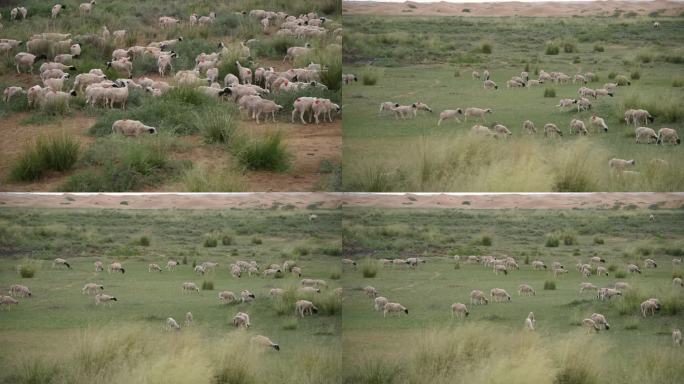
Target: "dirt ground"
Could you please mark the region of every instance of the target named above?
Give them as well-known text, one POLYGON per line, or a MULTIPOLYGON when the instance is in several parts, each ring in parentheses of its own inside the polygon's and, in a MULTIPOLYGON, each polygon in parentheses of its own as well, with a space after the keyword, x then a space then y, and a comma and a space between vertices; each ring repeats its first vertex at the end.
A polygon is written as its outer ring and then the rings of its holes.
POLYGON ((343 1, 343 14, 389 15, 442 16, 473 16, 477 17, 488 16, 496 17, 505 16, 550 17, 591 16, 606 16, 611 15, 618 9, 625 13, 634 12, 640 15, 646 15, 654 11, 663 10, 662 16, 676 16, 684 11, 684 3, 680 2, 658 0, 650 2, 608 1, 574 2, 512 2, 490 3, 448 3, 444 2, 422 3, 407 2, 401 3, 384 3, 357 1, 343 1), (462 12, 466 7, 471 12, 462 12))
POLYGON ((115 193, 95 194, 31 193, 0 193, 0 207, 26 207, 49 208, 69 207, 74 208, 141 209, 211 209, 234 208, 270 208, 274 205, 289 205, 297 209, 304 209, 315 203, 320 208, 354 207, 379 208, 399 208, 506 209, 610 209, 616 206, 625 207, 633 205, 642 210, 656 203, 662 208, 678 208, 684 205, 684 193, 608 193, 538 194, 415 194, 407 193, 385 194, 357 193, 285 193, 281 192, 261 193, 249 193, 227 194, 173 194, 115 193))

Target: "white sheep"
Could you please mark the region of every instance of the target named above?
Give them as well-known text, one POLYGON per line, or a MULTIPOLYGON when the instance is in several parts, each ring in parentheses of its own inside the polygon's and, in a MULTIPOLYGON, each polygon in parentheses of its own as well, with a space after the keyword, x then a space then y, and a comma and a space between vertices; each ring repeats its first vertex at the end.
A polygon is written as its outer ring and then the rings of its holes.
POLYGON ((503 138, 507 138, 507 137, 512 135, 512 134, 508 128, 501 124, 496 124, 493 126, 493 130, 495 137, 499 138, 499 137, 503 138))
POLYGON ((655 119, 647 110, 639 109, 635 110, 632 110, 631 115, 631 121, 635 126, 638 124, 643 122, 643 124, 653 123, 655 119))
POLYGON ((472 290, 470 296, 471 300, 471 304, 488 304, 488 300, 483 292, 479 290, 472 290))
POLYGON ((382 296, 379 296, 374 299, 374 307, 376 311, 383 310, 384 310, 384 306, 390 301, 388 299, 382 296))
MULTIPOLYGON (((275 116, 277 112, 284 108, 283 107, 270 100, 261 99, 255 104, 254 109, 254 115, 256 119, 256 123, 259 124, 259 118, 262 114, 266 114, 266 119, 264 122, 268 122, 268 115, 271 114, 272 120, 275 124, 276 121, 275 116)), ((318 123, 318 115, 320 114, 315 114, 316 120, 317 125, 318 123)))
POLYGON ((71 53, 72 57, 77 58, 80 56, 81 52, 81 48, 80 44, 72 44, 70 47, 70 55, 71 53))
POLYGON ((251 84, 252 82, 252 73, 251 69, 242 67, 238 60, 236 63, 238 70, 239 77, 241 81, 242 84, 251 84))
POLYGON ((32 73, 35 62, 43 59, 47 59, 45 55, 41 55, 37 56, 30 53, 22 52, 15 55, 15 61, 17 73, 21 73, 20 70, 20 66, 29 67, 27 73, 32 73))
POLYGON ((674 279, 673 277, 672 283, 674 287, 684 287, 684 280, 683 282, 682 278, 676 277, 674 279))
POLYGON ((483 83, 483 87, 485 90, 490 89, 498 89, 498 85, 493 81, 491 80, 485 80, 483 83))
POLYGON ((218 299, 223 303, 228 304, 233 302, 237 300, 236 296, 233 292, 229 291, 223 291, 218 293, 218 299))
POLYGON ((378 296, 378 292, 376 288, 371 286, 367 286, 363 288, 364 293, 368 296, 372 298, 374 298, 378 296))
MULTIPOLYGON (((157 58, 158 68, 159 75, 163 77, 166 73, 167 67, 171 71, 173 71, 172 59, 178 55, 174 52, 169 54, 162 54, 157 58)), ((216 77, 219 75, 216 73, 216 77)))
POLYGON ((96 306, 102 303, 103 304, 109 304, 110 308, 113 301, 117 301, 119 300, 115 297, 107 294, 102 293, 98 293, 97 295, 96 293, 95 300, 96 306))
POLYGON ((179 331, 181 327, 180 326, 175 319, 174 319, 170 317, 168 319, 167 317, 165 329, 167 331, 176 330, 174 331, 179 331))
POLYGON ((472 107, 468 108, 467 107, 464 114, 465 120, 466 122, 469 116, 470 117, 475 117, 480 118, 484 121, 486 122, 485 114, 489 113, 493 113, 491 109, 484 109, 472 107))
POLYGON ((559 104, 555 107, 563 108, 567 107, 572 106, 575 104, 577 104, 578 100, 576 99, 570 99, 564 98, 566 99, 560 99, 559 104))
POLYGON ((255 294, 248 290, 241 290, 240 294, 242 303, 249 302, 253 301, 255 298, 256 297, 255 294))
POLYGON ((32 297, 32 294, 29 288, 23 285, 18 284, 14 284, 10 286, 8 294, 24 298, 25 297, 32 297))
POLYGON ((3 305, 7 305, 8 311, 11 311, 11 306, 14 305, 18 305, 19 301, 9 296, 0 296, 0 308, 1 310, 3 305))
POLYGON ((610 326, 606 319, 604 315, 597 313, 593 313, 590 317, 594 322, 597 327, 602 328, 606 330, 610 330, 610 326))
POLYGON ((125 269, 123 267, 121 263, 117 262, 112 262, 108 267, 108 273, 116 272, 120 272, 123 274, 125 273, 125 269))
POLYGON ((524 325, 526 330, 533 331, 535 330, 536 320, 533 312, 530 312, 525 320, 524 325))
POLYGON ((387 313, 392 314, 394 313, 401 314, 403 311, 407 316, 409 312, 408 309, 399 303, 387 302, 389 303, 386 303, 383 309, 383 317, 386 317, 387 313))
MULTIPOLYGON (((458 115, 463 115, 463 113, 462 109, 458 108, 454 110, 445 110, 440 113, 440 117, 438 122, 438 126, 440 126, 442 121, 450 119, 454 119, 457 121, 456 122, 460 123, 460 120, 458 119, 458 115)), ((381 105, 381 112, 382 110, 382 103, 381 105)))
POLYGON ((505 276, 506 274, 507 276, 508 272, 506 266, 501 264, 495 264, 493 268, 494 273, 498 276, 499 272, 503 272, 505 276))
POLYGON ((595 290, 595 292, 598 288, 595 285, 591 283, 583 282, 584 283, 580 283, 580 294, 584 292, 586 290, 595 290))
POLYGON ((575 134, 588 135, 588 132, 585 125, 583 121, 578 119, 572 119, 570 123, 570 132, 571 134, 575 134))
POLYGON ((107 69, 112 68, 117 71, 125 73, 128 78, 131 78, 132 76, 133 63, 131 61, 119 59, 120 60, 111 61, 107 62, 107 69))
POLYGON ((271 290, 270 288, 269 295, 272 297, 281 297, 284 295, 285 291, 284 289, 280 288, 272 288, 271 290))
POLYGON ((609 167, 617 172, 623 172, 625 168, 632 167, 636 166, 635 165, 635 161, 634 159, 630 160, 627 160, 614 158, 610 160, 609 161, 609 167))
POLYGON ((639 127, 635 129, 636 144, 640 143, 644 138, 649 145, 652 141, 658 144, 658 136, 654 130, 650 128, 646 127, 639 127))
POLYGON ((85 3, 81 3, 79 6, 79 11, 81 15, 81 16, 88 15, 91 13, 93 7, 96 3, 96 1, 94 0, 89 1, 91 2, 85 3))
POLYGON ((23 89, 22 87, 15 86, 11 86, 4 89, 3 94, 3 100, 8 103, 9 103, 12 97, 26 93, 23 89))
POLYGON ((681 346, 682 344, 682 333, 680 329, 673 329, 672 334, 672 339, 674 346, 681 346))
POLYGON ((86 294, 89 295, 98 291, 98 289, 100 290, 104 290, 104 286, 100 284, 92 283, 86 283, 82 289, 82 294, 86 294))
POLYGON ((536 133, 536 130, 533 122, 529 120, 525 120, 523 123, 523 131, 524 131, 531 135, 536 133))
POLYGON ((659 144, 671 143, 676 145, 682 143, 675 129, 669 128, 661 128, 658 132, 658 137, 656 143, 659 144))
POLYGON ((591 333, 592 330, 596 332, 599 332, 600 328, 598 326, 595 322, 595 321, 589 318, 585 318, 582 322, 582 326, 587 329, 587 333, 591 333))
POLYGON ((161 267, 157 264, 156 263, 152 263, 148 265, 148 272, 157 271, 157 272, 161 272, 163 271, 161 267))
POLYGON ((318 309, 312 302, 305 300, 298 300, 295 304, 295 315, 299 315, 303 318, 307 313, 310 315, 314 315, 312 314, 318 313, 318 309))
POLYGON ((457 317, 461 319, 468 316, 470 314, 466 305, 461 303, 455 303, 451 305, 451 314, 452 318, 457 317))
POLYGON ((66 5, 58 4, 56 4, 52 7, 51 12, 51 18, 54 19, 58 16, 61 11, 61 10, 66 8, 66 5))
POLYGON ((519 284, 519 289, 518 291, 519 295, 532 296, 536 296, 536 291, 530 286, 526 284, 521 284, 520 286, 519 284))
POLYGON ((195 292, 200 295, 200 290, 198 286, 193 282, 184 282, 182 285, 182 292, 183 294, 188 293, 195 292))
POLYGON ((314 294, 319 293, 322 291, 318 288, 307 286, 304 287, 301 287, 297 289, 298 293, 305 294, 314 294))
POLYGON ((641 313, 644 318, 648 316, 646 315, 649 313, 654 316, 655 316, 655 312, 661 309, 661 307, 660 302, 656 299, 651 298, 645 301, 640 304, 641 313))
POLYGON ((627 267, 628 272, 633 273, 637 273, 641 274, 641 270, 640 269, 637 265, 633 264, 628 264, 627 267))
POLYGON ((578 112, 582 111, 586 111, 590 109, 592 105, 590 100, 584 97, 581 97, 577 102, 577 110, 578 112))
POLYGON ((562 131, 554 124, 552 123, 548 123, 544 125, 544 135, 545 137, 558 135, 558 136, 562 137, 562 131))
POLYGON ((252 337, 251 342, 257 345, 264 347, 272 348, 276 350, 276 351, 280 351, 280 346, 277 344, 273 342, 267 337, 260 335, 259 335, 252 337))
POLYGON ((233 318, 233 325, 238 328, 243 328, 247 329, 251 326, 249 314, 242 312, 238 312, 233 318))
POLYGON ((511 296, 503 289, 498 288, 494 288, 490 290, 490 296, 493 302, 507 301, 511 301, 511 296))
POLYGON ((563 268, 554 268, 553 270, 554 278, 558 278, 559 276, 560 275, 569 273, 569 271, 563 268))
POLYGON ((167 263, 166 267, 168 271, 175 271, 175 269, 178 265, 179 264, 177 261, 173 260, 169 260, 167 263))
POLYGON ((52 266, 53 268, 57 266, 65 266, 68 268, 66 269, 71 269, 71 267, 70 265, 65 259, 61 258, 56 258, 53 262, 52 266))

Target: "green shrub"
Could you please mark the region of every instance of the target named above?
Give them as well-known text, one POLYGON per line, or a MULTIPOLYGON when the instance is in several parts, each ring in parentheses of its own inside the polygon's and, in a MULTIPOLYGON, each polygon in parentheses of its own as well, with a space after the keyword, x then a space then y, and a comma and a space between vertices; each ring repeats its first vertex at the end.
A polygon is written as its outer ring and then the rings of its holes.
POLYGON ((546 55, 558 55, 560 51, 560 49, 558 45, 552 44, 548 44, 546 47, 546 52, 545 50, 546 55))
POLYGON ((283 322, 282 329, 285 330, 296 330, 298 326, 298 321, 296 317, 292 317, 283 322))
POLYGON ((187 265, 188 263, 188 261, 187 256, 183 256, 182 263, 183 265, 187 265))
POLYGON ((340 268, 336 268, 332 270, 331 269, 329 276, 330 279, 332 280, 336 280, 340 279, 342 274, 342 270, 340 268))
POLYGON ((618 74, 613 71, 612 71, 608 74, 608 78, 612 80, 617 76, 617 75, 618 74))
POLYGON ((596 52, 604 52, 604 48, 603 45, 597 44, 595 44, 593 50, 596 52))
POLYGON ((598 236, 595 236, 593 240, 594 244, 599 245, 603 245, 604 243, 604 239, 598 236))
POLYGON ((492 45, 489 43, 485 43, 481 45, 480 51, 484 54, 491 54, 492 52, 492 45))
POLYGON ((150 244, 150 240, 147 236, 143 236, 138 240, 138 244, 142 246, 149 246, 150 244))
POLYGON ((488 235, 486 235, 482 237, 480 241, 481 245, 486 246, 492 246, 493 242, 492 238, 488 235))
POLYGON ((201 289, 204 291, 207 291, 214 290, 214 285, 212 281, 203 281, 201 289))
POLYGON ((228 235, 224 235, 222 238, 222 244, 225 245, 232 245, 233 243, 233 239, 232 237, 228 235))
POLYGON ((579 56, 575 56, 573 59, 572 63, 574 64, 578 64, 581 63, 581 58, 579 56))
POLYGON ((367 259, 363 261, 361 266, 362 274, 364 278, 375 278, 378 272, 378 264, 376 260, 372 259, 367 259))
POLYGON ((560 241, 558 237, 554 236, 548 236, 546 239, 545 247, 558 247, 560 243, 560 241))
POLYGON ((80 146, 79 142, 71 137, 64 134, 60 136, 39 136, 33 144, 27 146, 25 151, 12 167, 10 171, 10 179, 14 181, 33 181, 43 176, 46 172, 50 171, 63 172, 69 170, 74 166, 78 159, 80 150, 80 146))
POLYGON ((195 125, 204 138, 205 142, 210 143, 229 143, 236 133, 237 129, 237 123, 232 114, 224 106, 199 113, 195 113, 195 125))
POLYGON ((640 78, 640 72, 639 70, 635 70, 630 73, 630 78, 633 80, 639 80, 640 78))
POLYGON ((568 246, 577 244, 576 234, 568 232, 564 232, 562 236, 562 238, 564 245, 568 246))
POLYGON ((376 85, 376 84, 378 80, 378 74, 373 72, 366 72, 362 74, 362 81, 363 85, 370 86, 376 85))
POLYGON ((569 41, 567 41, 563 43, 563 49, 565 53, 570 53, 577 52, 577 47, 575 42, 569 41))
POLYGON ((36 271, 36 267, 32 265, 22 264, 19 269, 20 276, 23 278, 33 278, 35 275, 36 271))
POLYGON ((262 239, 255 237, 254 236, 251 240, 251 243, 255 245, 261 245, 263 243, 262 239))
POLYGON ((672 87, 684 87, 684 79, 680 79, 682 78, 678 79, 674 79, 672 82, 672 87))
POLYGON ((544 93, 544 97, 547 98, 555 98, 556 96, 556 92, 554 88, 545 88, 544 93))
POLYGON ((214 248, 212 247, 217 247, 218 243, 217 239, 214 237, 206 237, 203 244, 204 247, 209 247, 214 248))
POLYGON ((610 264, 607 268, 607 269, 609 272, 613 272, 617 271, 618 266, 614 264, 610 264))
POLYGON ((616 272, 615 273, 615 277, 619 279, 624 278, 627 276, 625 271, 620 270, 616 272))
POLYGON ((291 167, 291 157, 283 141, 283 135, 280 131, 273 134, 269 134, 262 138, 254 138, 248 139, 241 145, 237 155, 243 165, 249 169, 256 170, 267 170, 279 172, 285 172, 291 167))
POLYGON ((557 282, 548 280, 546 281, 545 282, 543 288, 545 290, 556 290, 556 283, 557 282))

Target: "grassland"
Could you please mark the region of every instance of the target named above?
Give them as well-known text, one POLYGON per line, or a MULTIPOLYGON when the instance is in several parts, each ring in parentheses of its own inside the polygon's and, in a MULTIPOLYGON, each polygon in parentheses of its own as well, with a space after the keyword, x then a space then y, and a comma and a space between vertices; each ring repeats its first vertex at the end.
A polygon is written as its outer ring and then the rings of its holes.
POLYGON ((634 144, 634 129, 623 122, 623 110, 637 107, 649 110, 656 118, 651 128, 670 127, 680 130, 684 127, 684 89, 679 81, 684 60, 684 39, 680 33, 682 17, 581 17, 563 18, 370 16, 350 14, 342 18, 347 32, 343 48, 344 72, 358 74, 359 82, 348 85, 343 89, 345 110, 343 161, 343 190, 363 191, 681 191, 684 175, 676 165, 682 161, 681 147, 634 144), (572 76, 576 73, 595 72, 599 79, 586 86, 598 89, 620 73, 631 78, 631 86, 618 87, 615 96, 593 100, 591 112, 562 111, 555 107, 561 98, 577 98, 578 84, 506 89, 505 81, 527 69, 532 79, 541 70, 563 72, 572 76), (492 108, 492 114, 486 116, 487 125, 497 122, 506 125, 514 134, 507 141, 470 137, 471 121, 458 123, 452 120, 437 126, 441 110, 468 107, 492 108), (397 121, 390 113, 378 117, 378 105, 386 100, 406 105, 419 101, 429 104, 435 113, 420 112, 415 120, 397 121), (590 127, 589 118, 593 112, 604 118, 609 128, 608 134, 599 134, 590 129, 590 136, 581 138, 569 135, 569 120, 579 117, 590 127), (606 162, 613 157, 636 160, 637 177, 621 178, 612 176, 606 162), (489 69, 499 90, 484 91, 481 81, 471 79, 471 71, 489 69), (544 139, 541 127, 551 121, 565 132, 561 140, 544 139), (522 133, 522 122, 528 118, 535 123, 538 133, 532 137, 522 133), (661 168, 648 165, 653 158, 665 159, 670 166, 661 168), (559 47, 558 55, 546 55, 548 46, 559 47), (545 88, 555 89, 555 97, 544 98, 545 88), (363 77, 377 80, 375 85, 363 85, 363 77), (663 28, 655 31, 651 25, 655 19, 663 28))
POLYGON ((677 383, 683 373, 680 362, 684 353, 681 348, 673 348, 670 336, 672 328, 684 325, 684 289, 671 287, 672 275, 684 272, 681 267, 674 271, 671 260, 684 254, 684 239, 678 227, 683 217, 682 210, 540 210, 360 209, 351 207, 343 211, 344 255, 362 263, 381 258, 420 257, 427 261, 413 270, 406 267, 381 267, 374 278, 363 278, 362 269, 345 268, 342 279, 347 293, 343 305, 343 365, 358 367, 344 373, 347 383, 677 383), (643 274, 617 279, 614 274, 582 280, 574 265, 581 260, 586 263, 593 254, 606 259, 606 266, 623 273, 628 262, 643 265, 643 259, 649 257, 658 261, 658 269, 642 269, 643 274), (469 255, 510 255, 518 260, 521 269, 497 276, 488 268, 462 261, 469 255), (600 303, 592 293, 579 294, 579 282, 589 281, 602 288, 619 280, 629 282, 633 288, 620 299, 600 303), (408 307, 409 313, 385 318, 373 309, 373 301, 360 290, 368 284, 377 288, 380 295, 408 307), (512 296, 512 302, 470 306, 470 290, 479 289, 487 293, 494 287, 506 289, 512 296), (611 330, 588 336, 579 323, 594 312, 605 314, 611 330), (644 319, 640 317, 638 304, 647 297, 659 297, 666 304, 658 315, 644 319), (562 262, 571 272, 557 279, 548 271, 533 271, 528 262, 539 259, 549 265, 554 261, 562 262), (471 314, 464 320, 451 319, 451 303, 467 303, 471 314), (523 331, 523 321, 533 311, 537 320, 537 330, 533 333, 523 331), (534 297, 517 296, 518 284, 528 283, 537 291, 534 297), (571 245, 546 246, 547 237, 568 238, 571 245), (555 290, 543 290, 546 281, 555 281, 555 290), (657 217, 653 223, 647 220, 651 212, 657 217), (454 262, 453 255, 461 255, 461 263, 454 262))
MULTIPOLYGON (((239 113, 230 102, 211 99, 196 91, 182 89, 157 99, 142 91, 132 91, 126 110, 110 110, 86 105, 82 94, 71 100, 70 108, 30 109, 25 97, 17 97, 9 103, 0 103, 0 117, 5 122, 0 134, 8 144, 0 147, 2 163, 0 174, 11 190, 103 191, 158 190, 213 191, 230 192, 248 190, 328 190, 336 188, 338 176, 319 170, 331 163, 339 169, 340 156, 340 124, 326 124, 316 129, 288 124, 292 101, 303 93, 266 96, 285 107, 276 122, 257 126, 239 113), (157 128, 171 146, 162 146, 163 163, 142 166, 150 172, 135 166, 139 161, 117 151, 118 142, 109 137, 112 122, 122 118, 136 119, 157 128), (46 168, 41 172, 22 172, 30 161, 30 146, 41 136, 54 136, 61 134, 70 135, 81 144, 81 156, 70 169, 57 172, 46 168), (206 122, 212 115, 231 136, 215 141, 216 127, 206 122), (98 163, 90 162, 93 150, 112 154, 98 163), (318 140, 319 153, 307 156, 308 141, 318 140), (217 182, 197 183, 207 171, 213 173, 217 182)), ((89 17, 77 17, 79 1, 63 2, 68 6, 56 20, 50 20, 50 5, 40 1, 27 1, 21 4, 29 9, 26 20, 4 22, 2 37, 26 41, 34 34, 42 32, 71 33, 73 42, 82 44, 83 54, 72 63, 78 69, 64 87, 70 89, 75 75, 100 67, 111 80, 126 76, 105 68, 113 50, 182 36, 184 40, 173 47, 179 57, 172 62, 174 71, 194 68, 196 55, 218 51, 218 42, 223 42, 230 52, 219 67, 220 80, 230 73, 237 74, 236 59, 249 68, 272 67, 285 70, 315 61, 328 68, 321 80, 329 89, 314 94, 340 102, 341 52, 332 34, 307 40, 314 48, 310 54, 293 63, 283 63, 282 59, 288 47, 300 44, 295 38, 276 36, 276 26, 264 33, 257 19, 239 13, 256 9, 283 11, 294 15, 315 11, 328 18, 330 31, 340 24, 340 3, 336 1, 238 1, 222 4, 199 2, 169 1, 162 4, 117 0, 94 6, 89 17), (158 19, 161 15, 174 16, 186 21, 193 12, 203 16, 213 11, 218 15, 214 24, 204 27, 193 27, 185 23, 175 28, 159 30, 158 19), (105 40, 98 35, 103 25, 111 30, 126 29, 126 41, 105 40), (235 53, 239 42, 250 41, 251 57, 239 57, 235 53)), ((41 82, 37 75, 16 74, 13 57, 19 49, 0 59, 0 89, 10 86, 21 86, 25 89, 41 82)), ((134 59, 133 78, 144 76, 173 83, 173 79, 159 77, 156 60, 149 58, 134 59)), ((50 59, 58 52, 47 44, 41 51, 50 59)), ((138 152, 150 144, 138 140, 131 151, 138 152)), ((12 5, 0 6, 2 15, 9 15, 12 5)))
POLYGON ((309 211, 276 206, 272 209, 163 210, 33 209, 7 208, 0 210, 0 284, 5 291, 10 284, 21 283, 32 289, 33 296, 0 316, 0 338, 4 352, 0 358, 0 383, 265 383, 269 382, 334 383, 340 379, 340 302, 331 291, 338 283, 329 277, 336 267, 341 248, 339 211, 318 209, 316 223, 308 221, 309 211), (240 280, 230 276, 228 264, 237 260, 256 260, 262 266, 287 260, 294 260, 304 269, 304 276, 328 280, 331 288, 313 299, 321 309, 319 315, 297 320, 289 298, 282 302, 269 300, 269 288, 296 286, 299 280, 288 273, 278 280, 244 276, 240 280), (110 307, 96 307, 93 296, 82 295, 80 289, 86 282, 98 282, 119 299, 110 307), (256 294, 256 302, 221 306, 216 295, 221 290, 237 292, 247 288, 256 294), (187 311, 194 314, 195 326, 170 333, 163 331, 165 319, 171 316, 182 322, 187 311), (262 333, 281 345, 281 353, 250 347, 249 337, 262 333), (125 274, 94 273, 94 260, 123 262, 125 274), (199 295, 182 295, 180 287, 186 281, 213 283, 213 290, 202 290, 199 295), (252 326, 248 331, 237 331, 230 321, 239 310, 250 314, 252 326), (148 273, 147 263, 165 264, 171 258, 182 263, 175 272, 148 273), (194 264, 209 260, 220 263, 219 268, 202 277, 191 271, 194 264), (22 279, 15 270, 19 264, 34 267, 36 271, 34 278, 22 279), (72 270, 53 269, 51 259, 64 256, 71 264, 72 270))

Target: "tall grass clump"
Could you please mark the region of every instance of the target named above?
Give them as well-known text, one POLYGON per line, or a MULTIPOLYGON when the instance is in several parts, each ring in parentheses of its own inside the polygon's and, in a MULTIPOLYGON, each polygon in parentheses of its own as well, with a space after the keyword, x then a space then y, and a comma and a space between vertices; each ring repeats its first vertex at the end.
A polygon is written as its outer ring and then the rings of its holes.
POLYGON ((198 131, 203 135, 205 142, 210 143, 229 143, 235 134, 237 129, 237 123, 233 116, 224 106, 199 113, 195 113, 195 125, 198 131))
POLYGON ((640 70, 636 69, 637 70, 633 70, 630 74, 630 78, 633 80, 639 80, 640 78, 641 73, 640 70))
POLYGON ((480 52, 484 54, 491 54, 493 50, 492 45, 489 43, 483 43, 480 48, 480 52))
POLYGON ((63 172, 69 170, 74 166, 78 159, 80 150, 80 145, 77 140, 65 134, 58 136, 39 136, 34 143, 28 145, 25 150, 22 156, 15 162, 10 171, 10 179, 14 181, 33 181, 43 176, 49 171, 63 172))
POLYGON ((557 236, 553 235, 549 235, 548 237, 547 235, 545 246, 548 247, 558 247, 560 244, 560 240, 557 236))
MULTIPOLYGON (((656 122, 668 123, 684 121, 684 108, 680 107, 684 104, 684 97, 673 91, 661 93, 660 95, 651 95, 649 96, 634 92, 626 96, 623 102, 624 109, 645 109, 656 118, 656 122)), ((622 116, 623 111, 616 111, 616 115, 622 116)))
POLYGON ((22 278, 32 278, 34 277, 36 272, 36 268, 34 265, 28 264, 22 264, 19 268, 19 273, 22 278))
POLYGON ((556 90, 553 88, 545 88, 544 93, 544 97, 547 98, 555 98, 556 96, 556 90))
POLYGON ((557 282, 548 280, 546 281, 545 282, 543 288, 545 290, 556 290, 556 283, 557 282))
POLYGON ((595 44, 593 48, 594 52, 604 52, 604 46, 599 44, 595 44))
POLYGON ((208 236, 204 239, 203 246, 209 248, 213 248, 218 246, 218 241, 215 237, 211 236, 208 236))
POLYGON ((338 280, 341 278, 342 272, 341 268, 337 267, 335 268, 333 268, 329 273, 329 278, 332 280, 338 280))
POLYGON ((257 170, 266 170, 280 172, 285 172, 291 167, 291 155, 288 151, 283 139, 283 133, 279 132, 268 134, 264 137, 255 137, 245 139, 243 144, 240 145, 237 155, 242 164, 248 169, 257 170))
POLYGON ((207 291, 214 290, 214 286, 213 281, 203 281, 201 288, 203 291, 207 291))
POLYGON ((361 267, 363 277, 368 278, 375 278, 378 272, 378 264, 376 260, 372 259, 367 259, 362 262, 361 267))
POLYGON ((679 87, 684 87, 684 79, 678 78, 679 79, 674 79, 672 82, 672 87, 678 88, 679 87))
POLYGON ((218 166, 213 167, 209 165, 199 164, 189 169, 185 170, 181 177, 182 188, 187 192, 240 192, 246 190, 246 185, 244 179, 239 171, 229 166, 224 167, 218 166))
POLYGON ((367 71, 362 74, 362 81, 363 85, 370 86, 376 85, 379 77, 377 72, 375 71, 367 71))
POLYGON ((554 44, 547 44, 545 52, 546 55, 558 55, 560 51, 560 47, 558 45, 554 44))

